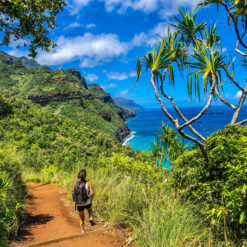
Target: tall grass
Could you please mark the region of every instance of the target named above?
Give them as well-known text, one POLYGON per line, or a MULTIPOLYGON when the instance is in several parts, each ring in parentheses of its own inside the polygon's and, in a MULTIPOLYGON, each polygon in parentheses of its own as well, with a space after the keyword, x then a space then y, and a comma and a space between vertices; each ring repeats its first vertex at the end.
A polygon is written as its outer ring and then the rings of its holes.
POLYGON ((12 237, 16 237, 20 225, 20 221, 25 203, 27 194, 26 187, 22 181, 20 165, 19 158, 16 154, 15 149, 8 145, 8 148, 0 150, 0 246, 4 246, 6 239, 12 237))
MULTIPOLYGON (((95 191, 95 198, 93 204, 94 211, 97 212, 97 216, 113 225, 120 225, 124 227, 132 227, 134 235, 139 245, 145 247, 159 247, 210 246, 210 232, 206 229, 202 222, 195 214, 191 206, 187 203, 182 204, 165 183, 158 184, 154 186, 147 186, 130 177, 109 168, 100 168, 96 170, 88 168, 88 179, 91 180, 95 191)), ((61 183, 70 193, 74 185, 76 178, 76 174, 62 179, 61 183)))

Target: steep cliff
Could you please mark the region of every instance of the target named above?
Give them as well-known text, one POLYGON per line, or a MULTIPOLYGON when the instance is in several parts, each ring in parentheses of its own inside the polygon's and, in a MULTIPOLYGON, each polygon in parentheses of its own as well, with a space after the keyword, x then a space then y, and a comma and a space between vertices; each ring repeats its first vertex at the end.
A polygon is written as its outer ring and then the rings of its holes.
POLYGON ((3 56, 0 56, 0 90, 8 91, 10 96, 18 96, 26 98, 33 102, 42 106, 49 112, 60 115, 79 124, 103 133, 111 137, 115 136, 121 142, 130 132, 128 128, 125 124, 125 119, 130 116, 121 108, 115 105, 110 95, 98 86, 91 87, 86 84, 85 78, 81 76, 80 72, 74 69, 66 70, 58 70, 54 71, 46 66, 42 66, 30 69, 25 67, 19 59, 11 62, 3 56), (98 95, 99 87, 102 95, 98 95))
POLYGON ((88 85, 88 88, 89 90, 92 94, 93 95, 102 102, 107 104, 118 113, 121 118, 125 120, 129 118, 133 118, 136 117, 136 113, 133 111, 129 109, 123 107, 117 106, 114 102, 113 98, 110 95, 110 94, 105 91, 104 90, 103 88, 96 84, 91 84, 93 85, 88 85))

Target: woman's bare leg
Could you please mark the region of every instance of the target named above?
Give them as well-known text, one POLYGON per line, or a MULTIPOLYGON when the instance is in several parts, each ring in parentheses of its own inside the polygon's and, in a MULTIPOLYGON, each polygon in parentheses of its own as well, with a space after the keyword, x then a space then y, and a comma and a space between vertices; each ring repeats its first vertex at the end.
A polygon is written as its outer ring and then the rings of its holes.
POLYGON ((88 209, 89 219, 89 223, 90 221, 91 225, 94 225, 95 224, 93 218, 93 216, 92 207, 88 209))
POLYGON ((84 211, 79 211, 80 221, 80 226, 82 231, 85 231, 85 218, 84 211))
POLYGON ((92 217, 93 217, 92 212, 92 207, 88 209, 89 218, 92 217))

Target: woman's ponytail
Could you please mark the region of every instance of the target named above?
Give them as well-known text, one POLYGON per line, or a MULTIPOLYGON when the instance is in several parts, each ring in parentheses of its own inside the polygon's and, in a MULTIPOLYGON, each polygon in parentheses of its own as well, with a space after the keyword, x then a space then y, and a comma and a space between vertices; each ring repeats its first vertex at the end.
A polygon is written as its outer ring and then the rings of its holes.
POLYGON ((84 182, 86 181, 86 171, 87 170, 83 169, 79 171, 78 175, 78 179, 79 179, 84 182))

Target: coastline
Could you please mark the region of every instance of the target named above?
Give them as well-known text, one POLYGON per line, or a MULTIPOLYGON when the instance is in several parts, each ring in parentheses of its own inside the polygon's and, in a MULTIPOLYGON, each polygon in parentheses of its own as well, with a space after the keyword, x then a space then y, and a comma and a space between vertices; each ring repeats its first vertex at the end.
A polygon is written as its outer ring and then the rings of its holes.
POLYGON ((127 145, 128 141, 129 141, 134 138, 135 135, 133 135, 137 132, 131 131, 129 135, 126 136, 123 140, 123 141, 122 145, 125 146, 127 145))

